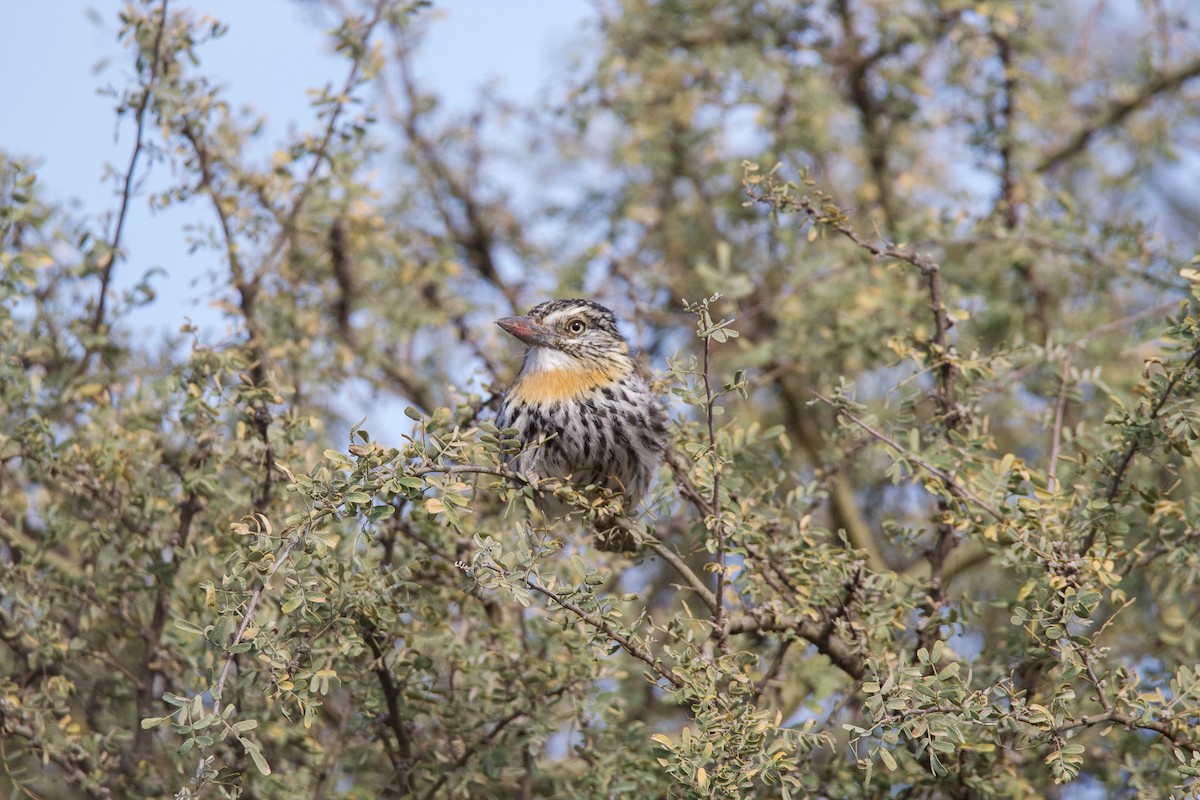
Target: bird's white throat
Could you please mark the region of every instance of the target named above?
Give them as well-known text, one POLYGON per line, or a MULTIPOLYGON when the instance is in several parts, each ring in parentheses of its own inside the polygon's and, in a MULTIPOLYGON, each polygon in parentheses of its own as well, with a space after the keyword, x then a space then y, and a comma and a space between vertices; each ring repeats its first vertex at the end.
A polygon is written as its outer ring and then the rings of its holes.
POLYGON ((577 359, 560 350, 548 347, 535 346, 528 349, 525 355, 522 372, 529 374, 562 370, 567 369, 580 369, 580 364, 577 359))

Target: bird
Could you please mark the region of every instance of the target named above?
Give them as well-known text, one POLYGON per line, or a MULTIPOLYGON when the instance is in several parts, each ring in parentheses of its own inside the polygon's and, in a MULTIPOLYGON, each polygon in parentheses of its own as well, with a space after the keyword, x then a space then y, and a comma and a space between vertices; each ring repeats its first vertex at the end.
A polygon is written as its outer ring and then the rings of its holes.
MULTIPOLYGON (((532 479, 558 478, 568 480, 577 489, 593 486, 620 495, 622 512, 628 517, 645 495, 666 449, 667 413, 663 399, 650 389, 618 328, 613 311, 587 299, 555 299, 536 305, 526 315, 497 319, 495 324, 527 346, 521 368, 504 396, 496 421, 500 429, 516 428, 520 449, 508 462, 516 472, 532 479)), ((600 549, 620 551, 635 549, 631 535, 611 524, 612 518, 597 520, 597 545, 600 549)), ((561 517, 571 510, 563 504, 544 497, 539 506, 547 517, 561 517)))

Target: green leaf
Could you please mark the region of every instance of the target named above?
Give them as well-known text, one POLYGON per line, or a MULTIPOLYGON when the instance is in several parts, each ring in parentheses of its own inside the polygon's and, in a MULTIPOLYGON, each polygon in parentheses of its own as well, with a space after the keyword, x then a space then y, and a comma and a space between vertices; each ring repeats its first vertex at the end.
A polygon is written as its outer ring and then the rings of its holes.
POLYGON ((174 623, 175 627, 187 633, 203 636, 208 632, 205 629, 194 623, 188 620, 180 618, 175 618, 174 623))
POLYGON ((239 741, 250 756, 255 766, 262 775, 267 776, 271 775, 271 768, 262 753, 259 745, 251 740, 243 737, 239 737, 239 741))
POLYGON ((368 513, 368 519, 372 521, 376 521, 390 517, 395 513, 395 507, 390 505, 378 505, 372 507, 368 513))
POLYGON ((326 449, 323 454, 326 459, 335 463, 340 467, 353 468, 353 461, 344 454, 338 451, 331 449, 326 449))
POLYGON ((177 707, 184 707, 190 702, 188 698, 182 697, 169 692, 164 692, 162 698, 167 704, 177 707))

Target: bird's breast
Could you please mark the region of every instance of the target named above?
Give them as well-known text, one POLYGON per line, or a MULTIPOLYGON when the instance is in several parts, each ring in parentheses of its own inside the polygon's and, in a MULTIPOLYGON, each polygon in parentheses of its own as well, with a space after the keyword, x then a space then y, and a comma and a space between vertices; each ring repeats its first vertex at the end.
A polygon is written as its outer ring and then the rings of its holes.
POLYGON ((616 383, 617 376, 610 375, 610 371, 598 368, 573 369, 568 367, 548 370, 540 370, 521 375, 509 393, 513 401, 520 405, 528 404, 542 406, 578 400, 584 395, 598 388, 616 383))

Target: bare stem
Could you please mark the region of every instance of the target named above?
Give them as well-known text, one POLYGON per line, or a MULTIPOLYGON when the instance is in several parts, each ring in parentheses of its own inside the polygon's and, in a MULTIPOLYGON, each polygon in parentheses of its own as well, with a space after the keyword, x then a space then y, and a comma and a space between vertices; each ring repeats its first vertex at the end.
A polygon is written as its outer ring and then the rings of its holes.
MULTIPOLYGON (((1113 474, 1105 498, 1110 504, 1119 492, 1126 473, 1143 444, 1142 437, 1135 435, 1130 436, 1130 440, 1113 474)), ((1155 421, 1170 398, 1176 386, 1200 360, 1200 347, 1197 347, 1181 367, 1174 372, 1161 394, 1156 400, 1148 416, 1149 421, 1155 421)), ((1090 528, 1081 550, 1081 555, 1086 555, 1095 543, 1100 527, 1098 520, 1090 528)))
POLYGON ((616 630, 604 620, 589 613, 568 598, 543 586, 538 581, 526 580, 526 587, 545 596, 564 609, 569 611, 589 626, 602 632, 631 656, 645 663, 657 674, 679 690, 684 687, 684 681, 646 649, 616 630))
MULTIPOLYGON (((291 552, 304 536, 301 528, 292 534, 267 573, 252 592, 238 629, 229 647, 241 644, 242 638, 249 626, 264 590, 278 570, 288 561, 291 552)), ((238 654, 231 653, 227 656, 216 684, 212 691, 214 701, 213 710, 214 716, 220 716, 224 686, 238 654)))
POLYGON ((714 396, 711 388, 710 371, 710 362, 711 340, 705 336, 703 354, 703 382, 705 391, 707 432, 709 440, 709 456, 713 470, 712 491, 710 509, 717 538, 715 605, 713 609, 714 634, 721 652, 728 654, 729 649, 724 622, 724 598, 726 579, 726 535, 720 507, 720 480, 721 470, 718 458, 713 404, 714 396))
POLYGON ((1061 437, 1064 422, 1065 410, 1070 383, 1069 378, 1073 349, 1068 348, 1062 362, 1062 376, 1060 390, 1056 403, 1054 420, 1051 435, 1051 443, 1047 473, 1047 486, 1050 492, 1055 492, 1058 487, 1056 471, 1060 455, 1061 437))
POLYGON ((1086 123, 1060 146, 1045 156, 1036 167, 1036 172, 1045 173, 1084 152, 1097 134, 1121 125, 1128 116, 1151 102, 1160 95, 1174 91, 1187 81, 1200 76, 1200 60, 1195 60, 1174 71, 1164 73, 1144 86, 1131 97, 1117 101, 1096 118, 1086 123))
POLYGON ((999 509, 977 495, 947 472, 906 449, 897 441, 847 410, 838 406, 833 400, 818 393, 814 393, 818 400, 831 406, 862 430, 895 451, 903 459, 910 462, 937 479, 944 485, 950 494, 975 505, 998 521, 1003 522, 1006 518, 999 509))
MULTIPOLYGON (((128 165, 124 175, 119 207, 114 228, 101 269, 101 282, 96 307, 89 327, 91 335, 99 334, 104 324, 109 290, 133 193, 134 180, 139 160, 145 146, 144 136, 146 112, 158 77, 160 62, 161 45, 168 17, 168 0, 162 0, 149 68, 149 74, 135 108, 135 141, 128 165)), ((81 373, 96 350, 95 344, 88 344, 80 366, 81 373)))

